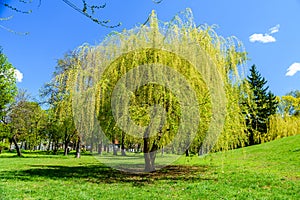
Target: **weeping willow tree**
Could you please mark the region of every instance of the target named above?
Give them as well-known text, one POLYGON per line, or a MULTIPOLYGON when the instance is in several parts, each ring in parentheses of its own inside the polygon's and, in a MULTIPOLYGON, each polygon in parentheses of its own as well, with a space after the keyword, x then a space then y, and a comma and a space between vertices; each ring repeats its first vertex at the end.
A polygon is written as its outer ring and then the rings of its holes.
POLYGON ((240 105, 240 96, 244 89, 241 85, 240 70, 246 59, 246 54, 240 42, 235 37, 227 38, 219 37, 211 26, 196 26, 193 20, 192 12, 188 9, 167 23, 160 22, 154 11, 147 24, 119 33, 111 33, 100 45, 94 46, 84 45, 75 51, 78 59, 74 67, 65 74, 68 80, 66 85, 72 100, 74 119, 77 128, 82 138, 93 133, 101 134, 113 143, 121 143, 122 149, 125 149, 126 144, 135 143, 142 146, 145 164, 145 171, 154 171, 156 154, 159 149, 163 148, 180 155, 188 149, 204 154, 212 150, 228 149, 242 146, 245 141, 244 132, 246 128, 240 105))

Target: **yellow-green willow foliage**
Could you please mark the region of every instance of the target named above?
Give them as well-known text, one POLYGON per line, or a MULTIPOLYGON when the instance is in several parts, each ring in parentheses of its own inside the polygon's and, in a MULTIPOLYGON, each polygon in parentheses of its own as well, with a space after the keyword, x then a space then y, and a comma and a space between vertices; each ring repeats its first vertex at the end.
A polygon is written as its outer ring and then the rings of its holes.
POLYGON ((263 139, 262 141, 266 142, 281 138, 295 135, 300 134, 300 117, 298 116, 291 116, 287 115, 283 116, 279 114, 278 114, 271 117, 269 125, 267 134, 266 135, 263 139))
POLYGON ((280 99, 278 96, 278 102, 280 102, 279 106, 281 114, 277 114, 271 117, 268 128, 268 131, 266 135, 263 139, 264 142, 266 142, 281 138, 295 135, 300 134, 300 118, 299 114, 300 108, 300 97, 296 97, 289 95, 285 96, 282 96, 280 99))
POLYGON ((117 141, 125 144, 132 143, 139 143, 151 152, 167 145, 172 141, 172 146, 165 147, 175 153, 182 153, 182 150, 189 146, 194 152, 198 152, 210 129, 219 129, 211 132, 221 132, 221 135, 210 135, 207 144, 210 149, 215 145, 214 150, 229 149, 242 146, 245 141, 244 132, 246 128, 240 105, 240 94, 242 93, 240 76, 246 57, 242 44, 235 37, 225 38, 218 36, 214 31, 214 27, 206 26, 196 26, 193 21, 192 12, 188 9, 183 13, 175 17, 171 22, 166 23, 160 22, 154 12, 149 18, 148 23, 130 30, 125 30, 120 33, 112 33, 100 44, 96 46, 85 45, 77 49, 75 53, 78 58, 74 68, 64 77, 68 77, 67 87, 73 102, 73 108, 74 118, 80 133, 84 136, 89 135, 94 130, 102 130, 106 137, 113 142, 117 141), (201 59, 201 66, 201 74, 195 67, 201 59), (187 120, 182 118, 188 109, 187 120), (129 126, 130 119, 137 126, 129 126), (210 126, 211 122, 222 125, 210 126), (177 131, 184 133, 176 136, 177 131), (189 140, 193 140, 193 144, 189 145, 189 140), (222 127, 223 122, 221 118, 226 118, 222 127), (190 111, 193 105, 196 109, 190 111), (222 96, 222 90, 226 93, 222 96), (148 84, 143 83, 147 80, 148 84))

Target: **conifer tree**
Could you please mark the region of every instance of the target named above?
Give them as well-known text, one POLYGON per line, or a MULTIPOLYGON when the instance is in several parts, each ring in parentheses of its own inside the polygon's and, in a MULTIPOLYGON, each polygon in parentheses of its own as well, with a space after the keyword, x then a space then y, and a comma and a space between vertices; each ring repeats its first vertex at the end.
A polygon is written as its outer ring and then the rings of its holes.
POLYGON ((253 65, 250 70, 250 74, 247 78, 247 83, 249 84, 250 90, 249 99, 251 100, 247 103, 245 112, 246 116, 246 120, 248 136, 249 140, 248 145, 252 145, 261 143, 261 139, 267 132, 268 123, 271 115, 275 114, 277 109, 278 103, 274 94, 270 91, 268 86, 266 86, 267 82, 265 78, 261 76, 257 69, 255 65, 253 65))

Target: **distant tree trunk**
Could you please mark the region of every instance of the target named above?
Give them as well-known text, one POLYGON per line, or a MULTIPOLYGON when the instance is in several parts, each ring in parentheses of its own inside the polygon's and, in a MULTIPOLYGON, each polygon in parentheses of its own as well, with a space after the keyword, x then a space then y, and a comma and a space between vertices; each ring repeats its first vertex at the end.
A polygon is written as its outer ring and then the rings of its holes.
MULTIPOLYGON (((24 149, 27 150, 28 146, 28 145, 27 141, 23 142, 26 143, 24 145, 24 149)), ((23 146, 22 144, 21 146, 23 146)))
POLYGON ((16 136, 15 134, 12 138, 12 142, 14 143, 17 153, 17 154, 20 158, 22 156, 21 151, 18 144, 17 145, 16 136))
POLYGON ((58 140, 54 142, 54 147, 53 154, 55 154, 56 155, 58 151, 58 140))
POLYGON ((69 139, 70 141, 68 134, 67 135, 68 131, 68 127, 66 125, 65 130, 64 145, 64 155, 67 156, 68 154, 68 149, 69 139))
POLYGON ((64 155, 67 156, 68 154, 68 147, 69 141, 65 139, 64 146, 64 155))
POLYGON ((74 157, 79 158, 80 158, 80 153, 81 139, 79 135, 78 138, 76 149, 76 156, 74 157))
POLYGON ((189 155, 189 149, 186 149, 185 153, 187 158, 189 155))
POLYGON ((90 147, 90 153, 93 153, 94 143, 94 130, 92 133, 90 144, 91 144, 90 147))
POLYGON ((51 138, 50 137, 47 149, 48 153, 50 150, 51 142, 51 138))
POLYGON ((102 140, 98 145, 98 154, 101 155, 102 153, 102 140))
POLYGON ((75 140, 73 146, 73 150, 76 150, 77 144, 77 140, 75 140))
POLYGON ((9 143, 10 143, 9 152, 13 151, 12 150, 12 146, 13 140, 11 139, 9 143))
POLYGON ((113 144, 113 155, 117 156, 115 155, 117 155, 117 151, 115 143, 115 139, 114 138, 112 142, 113 144))
POLYGON ((249 141, 249 144, 250 146, 255 144, 254 137, 254 130, 250 128, 248 131, 249 136, 248 134, 249 141))
POLYGON ((141 147, 141 144, 139 142, 137 146, 136 152, 140 152, 141 150, 140 151, 141 147))
POLYGON ((126 156, 125 145, 124 146, 125 140, 125 133, 122 134, 121 145, 121 154, 122 156, 126 156))

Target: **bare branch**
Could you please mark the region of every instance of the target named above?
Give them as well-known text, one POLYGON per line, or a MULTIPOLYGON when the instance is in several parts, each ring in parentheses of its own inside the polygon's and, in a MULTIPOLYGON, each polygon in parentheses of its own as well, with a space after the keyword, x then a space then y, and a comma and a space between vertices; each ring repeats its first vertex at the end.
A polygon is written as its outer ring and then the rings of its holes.
MULTIPOLYGON (((9 4, 4 2, 0 2, 0 5, 2 5, 16 12, 24 14, 28 14, 32 13, 32 10, 25 11, 17 8, 13 6, 12 6, 9 4)), ((22 0, 19 0, 19 2, 25 3, 29 3, 32 1, 27 2, 22 0)))
POLYGON ((0 28, 12 33, 19 35, 27 35, 30 33, 28 32, 17 32, 2 25, 0 25, 0 28))
POLYGON ((92 20, 94 22, 102 26, 109 28, 113 28, 117 27, 121 25, 121 23, 119 23, 116 25, 109 25, 107 24, 111 21, 107 20, 100 20, 87 13, 88 10, 88 6, 91 10, 93 15, 95 13, 95 9, 100 9, 105 7, 107 5, 105 4, 101 6, 89 6, 85 0, 81 1, 83 2, 83 8, 81 9, 77 6, 68 0, 62 0, 62 1, 75 10, 80 13, 92 20))
POLYGON ((152 2, 157 3, 155 4, 159 4, 164 0, 152 0, 152 2))

